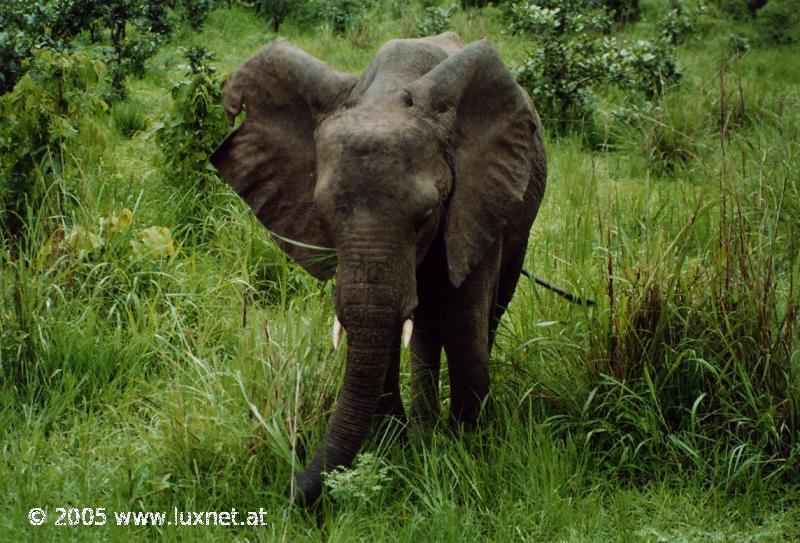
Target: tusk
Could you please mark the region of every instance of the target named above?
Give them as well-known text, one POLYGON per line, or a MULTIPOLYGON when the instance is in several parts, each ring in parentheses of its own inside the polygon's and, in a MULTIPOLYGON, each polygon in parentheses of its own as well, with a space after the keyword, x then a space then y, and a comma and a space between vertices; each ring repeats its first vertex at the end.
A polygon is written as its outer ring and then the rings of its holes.
POLYGON ((408 348, 409 346, 413 331, 413 321, 410 319, 406 319, 403 325, 402 332, 402 341, 404 347, 408 348))
POLYGON ((333 327, 332 338, 334 349, 337 349, 340 342, 341 337, 342 333, 342 326, 337 316, 335 316, 333 327))

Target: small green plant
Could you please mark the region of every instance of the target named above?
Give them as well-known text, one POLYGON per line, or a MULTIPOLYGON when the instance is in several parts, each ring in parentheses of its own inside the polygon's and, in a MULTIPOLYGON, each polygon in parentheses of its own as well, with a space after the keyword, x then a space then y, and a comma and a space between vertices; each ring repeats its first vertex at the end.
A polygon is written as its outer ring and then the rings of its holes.
POLYGON ((186 50, 185 55, 190 65, 190 70, 186 78, 172 88, 173 105, 171 111, 164 115, 156 130, 156 138, 164 157, 164 179, 184 200, 180 207, 184 220, 178 221, 187 224, 200 224, 209 211, 208 197, 212 189, 209 185, 218 183, 218 178, 207 159, 227 132, 228 126, 224 111, 220 104, 223 81, 208 62, 212 56, 202 47, 194 47, 186 50))
POLYGON ((124 102, 120 102, 114 105, 111 109, 111 118, 114 126, 118 133, 124 137, 129 138, 139 132, 144 132, 148 126, 148 120, 143 110, 143 106, 139 103, 134 101, 129 100, 124 102))
POLYGON ((417 23, 416 30, 417 35, 422 36, 427 36, 434 35, 447 31, 451 26, 451 17, 456 8, 455 4, 448 6, 433 6, 426 8, 424 17, 417 23))
POLYGON ((660 31, 662 40, 672 45, 676 45, 682 43, 688 35, 694 31, 693 15, 684 3, 680 0, 673 1, 673 7, 663 18, 658 21, 658 27, 660 31))
POLYGON ((352 469, 338 468, 323 474, 325 485, 334 499, 341 502, 356 501, 369 501, 375 498, 390 479, 388 466, 381 465, 381 460, 372 453, 361 453, 356 457, 352 469))

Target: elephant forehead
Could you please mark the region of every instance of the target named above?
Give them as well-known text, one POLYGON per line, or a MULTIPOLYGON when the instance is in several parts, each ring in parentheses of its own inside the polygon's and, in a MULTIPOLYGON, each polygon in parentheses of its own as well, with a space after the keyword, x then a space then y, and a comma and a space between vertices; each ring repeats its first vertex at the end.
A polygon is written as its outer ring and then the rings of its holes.
POLYGON ((355 106, 338 112, 324 121, 320 126, 317 133, 318 142, 327 145, 339 144, 355 150, 364 149, 368 151, 381 150, 394 147, 399 150, 410 150, 424 140, 430 140, 433 134, 428 123, 399 102, 395 96, 389 96, 381 99, 366 101, 355 106))

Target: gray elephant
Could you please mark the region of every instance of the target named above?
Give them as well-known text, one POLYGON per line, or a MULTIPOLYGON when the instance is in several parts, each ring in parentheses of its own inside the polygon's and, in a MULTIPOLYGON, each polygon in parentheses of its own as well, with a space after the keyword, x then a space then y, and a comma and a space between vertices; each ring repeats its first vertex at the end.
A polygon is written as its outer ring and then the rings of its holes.
POLYGON ((451 390, 451 416, 457 423, 474 424, 489 389, 489 358, 498 322, 512 296, 522 268, 529 233, 545 190, 546 164, 540 120, 531 102, 487 39, 465 46, 455 33, 386 42, 360 77, 337 71, 281 39, 255 54, 232 74, 222 98, 230 122, 244 109, 247 117, 221 144, 210 159, 223 177, 250 206, 285 252, 314 276, 324 280, 336 273, 334 339, 337 344, 343 328, 349 339, 343 387, 320 446, 296 482, 298 501, 309 504, 320 496, 323 471, 352 463, 376 416, 405 417, 399 389, 400 343, 410 344, 412 380, 411 420, 430 422, 439 418, 438 390, 441 348, 446 352, 451 390))

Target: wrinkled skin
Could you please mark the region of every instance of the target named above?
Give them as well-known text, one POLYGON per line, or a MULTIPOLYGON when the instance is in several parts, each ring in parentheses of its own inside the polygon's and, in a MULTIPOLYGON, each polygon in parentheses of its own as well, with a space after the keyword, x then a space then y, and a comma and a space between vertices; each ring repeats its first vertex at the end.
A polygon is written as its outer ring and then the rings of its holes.
POLYGON ((405 419, 399 388, 400 333, 405 320, 413 318, 411 420, 430 423, 439 418, 440 350, 445 349, 451 388, 451 416, 456 423, 474 424, 489 389, 489 356, 498 322, 513 293, 520 273, 530 230, 544 192, 546 171, 540 121, 528 98, 487 40, 464 46, 457 34, 448 33, 423 39, 393 40, 383 46, 360 78, 334 70, 283 40, 275 41, 235 70, 222 97, 231 122, 244 108, 247 118, 217 149, 210 160, 252 209, 285 251, 317 278, 326 279, 336 273, 335 311, 348 337, 348 353, 343 386, 320 447, 295 483, 299 503, 312 504, 321 493, 323 471, 352 463, 376 416, 388 415, 405 419))

